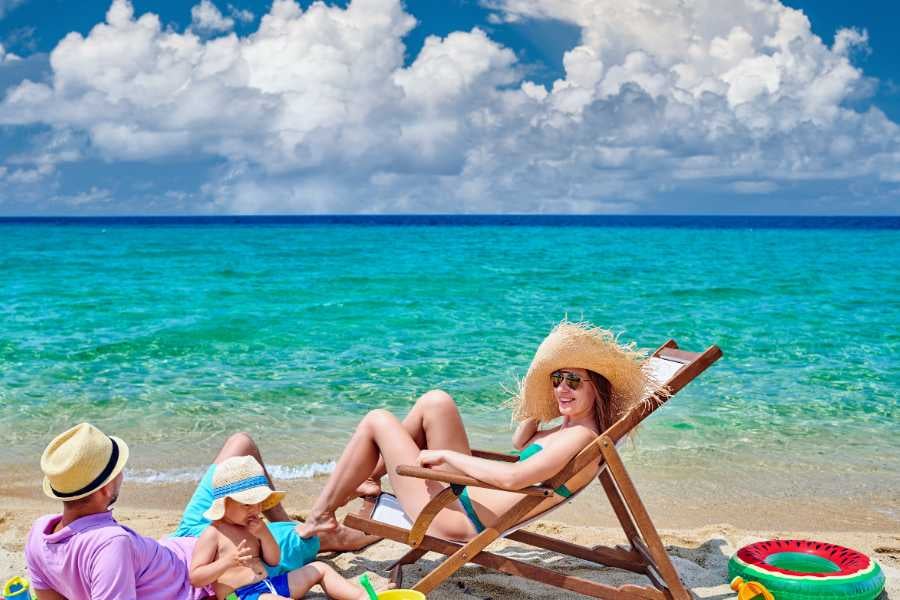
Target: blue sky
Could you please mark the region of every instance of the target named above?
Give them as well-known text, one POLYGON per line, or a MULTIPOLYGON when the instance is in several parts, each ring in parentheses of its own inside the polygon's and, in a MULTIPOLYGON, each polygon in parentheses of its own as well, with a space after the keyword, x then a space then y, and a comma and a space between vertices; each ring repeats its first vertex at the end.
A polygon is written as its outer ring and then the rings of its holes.
POLYGON ((453 0, 357 0, 324 4, 206 0, 195 2, 0 0, 0 214, 99 214, 439 212, 583 213, 900 214, 900 43, 889 29, 900 11, 887 2, 733 0, 725 14, 713 0, 453 0))

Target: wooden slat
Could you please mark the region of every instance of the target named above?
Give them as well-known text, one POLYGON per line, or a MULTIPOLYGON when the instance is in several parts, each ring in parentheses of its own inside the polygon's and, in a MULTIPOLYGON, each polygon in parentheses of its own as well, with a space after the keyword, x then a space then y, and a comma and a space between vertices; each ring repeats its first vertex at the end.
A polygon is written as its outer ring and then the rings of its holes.
POLYGON ((691 352, 673 348, 663 348, 657 352, 654 356, 667 360, 684 364, 690 363, 698 357, 701 353, 695 352, 691 352))
POLYGON ((471 452, 473 456, 490 460, 509 462, 518 462, 519 458, 517 455, 514 455, 484 450, 472 449, 471 452))
POLYGON ((646 570, 640 555, 620 549, 601 546, 590 548, 582 546, 565 541, 524 530, 519 530, 506 536, 507 539, 536 547, 571 556, 599 564, 643 574, 646 570))
POLYGON ((458 495, 452 487, 447 487, 433 497, 429 503, 423 508, 410 531, 409 537, 407 543, 413 548, 417 548, 425 534, 431 523, 440 511, 458 498, 458 495))
POLYGON ((550 497, 554 492, 554 488, 546 486, 532 486, 515 490, 509 490, 492 485, 471 477, 445 471, 408 465, 398 465, 395 470, 398 475, 448 483, 514 492, 529 496, 550 497))

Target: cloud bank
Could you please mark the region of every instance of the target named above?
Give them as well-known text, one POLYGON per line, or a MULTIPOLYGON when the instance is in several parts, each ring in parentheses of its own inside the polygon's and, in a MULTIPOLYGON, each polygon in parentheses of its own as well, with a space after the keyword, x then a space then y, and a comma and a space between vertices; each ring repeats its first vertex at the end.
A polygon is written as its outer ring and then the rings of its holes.
POLYGON ((757 199, 806 195, 820 212, 841 212, 848 206, 862 212, 897 212, 900 171, 900 128, 877 109, 855 110, 853 104, 872 92, 872 84, 850 58, 868 49, 865 31, 839 30, 831 47, 812 33, 808 19, 800 12, 768 0, 734 0, 724 12, 711 0, 499 0, 491 2, 495 22, 554 18, 580 27, 581 42, 562 56, 566 76, 546 86, 526 80, 514 52, 497 43, 481 28, 429 37, 411 62, 404 63, 404 38, 417 24, 399 0, 354 0, 345 8, 316 3, 304 11, 293 1, 277 0, 252 34, 236 36, 233 21, 208 0, 194 6, 192 25, 182 32, 163 27, 154 13, 137 15, 127 0, 114 0, 105 18, 86 37, 72 32, 52 50, 50 82, 24 81, 8 90, 0 105, 0 125, 38 130, 30 149, 7 158, 0 169, 0 194, 31 198, 35 204, 68 198, 73 209, 116 210, 115 194, 100 184, 60 194, 59 166, 89 160, 110 166, 130 161, 180 165, 202 157, 213 165, 195 190, 170 190, 189 211, 210 212, 668 212, 666 202, 698 197, 724 212, 752 212, 757 199))

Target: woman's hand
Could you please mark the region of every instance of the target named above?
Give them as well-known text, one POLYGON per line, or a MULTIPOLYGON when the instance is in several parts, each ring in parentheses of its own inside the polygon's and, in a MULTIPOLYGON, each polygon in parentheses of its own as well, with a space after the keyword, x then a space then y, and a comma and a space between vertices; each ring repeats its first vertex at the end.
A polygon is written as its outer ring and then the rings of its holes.
POLYGON ((433 467, 445 464, 446 460, 446 450, 425 450, 421 450, 417 459, 417 464, 422 467, 433 467))

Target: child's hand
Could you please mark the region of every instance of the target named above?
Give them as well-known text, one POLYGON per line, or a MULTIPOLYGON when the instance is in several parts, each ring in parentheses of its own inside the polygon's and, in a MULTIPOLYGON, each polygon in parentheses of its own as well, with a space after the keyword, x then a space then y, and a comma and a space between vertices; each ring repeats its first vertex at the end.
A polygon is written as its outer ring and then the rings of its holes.
POLYGON ((242 539, 240 543, 236 546, 232 546, 229 550, 225 552, 223 557, 225 562, 230 566, 236 567, 241 566, 245 566, 254 557, 251 549, 246 539, 242 539))
POLYGON ((265 533, 266 528, 265 524, 258 514, 248 518, 246 526, 247 530, 256 537, 258 538, 265 533))

